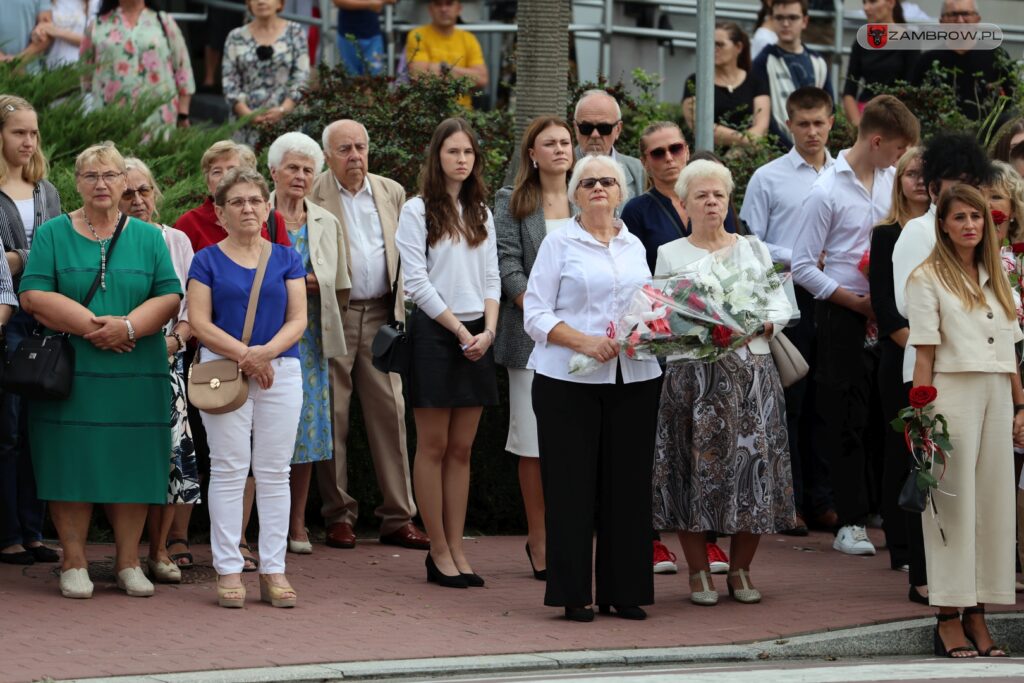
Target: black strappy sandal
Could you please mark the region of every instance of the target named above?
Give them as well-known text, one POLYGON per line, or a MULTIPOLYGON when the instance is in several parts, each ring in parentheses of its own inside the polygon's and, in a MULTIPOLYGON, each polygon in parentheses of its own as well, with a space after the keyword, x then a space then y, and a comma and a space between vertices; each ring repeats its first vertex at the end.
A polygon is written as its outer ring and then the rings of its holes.
MULTIPOLYGON (((185 552, 170 554, 169 559, 180 569, 192 569, 194 566, 194 559, 191 552, 188 550, 185 552), (187 560, 182 564, 181 560, 187 560)), ((166 540, 165 549, 169 550, 171 546, 180 544, 189 549, 190 545, 187 539, 179 538, 166 540)))
MULTIPOLYGON (((974 646, 978 651, 978 656, 985 657, 1007 657, 1009 656, 1005 649, 994 644, 982 652, 973 638, 968 633, 966 623, 962 622, 965 636, 974 646), (1002 654, 991 654, 995 651, 1002 654)), ((977 606, 973 607, 967 607, 963 609, 963 617, 978 614, 985 615, 985 610, 984 606, 977 606)))
MULTIPOLYGON (((934 654, 937 656, 942 656, 950 658, 972 658, 978 655, 977 650, 971 646, 959 646, 947 650, 941 637, 939 631, 938 623, 934 629, 934 654), (957 653, 974 653, 961 657, 957 657, 957 653)), ((939 623, 959 618, 958 613, 946 614, 938 613, 934 616, 939 623)))

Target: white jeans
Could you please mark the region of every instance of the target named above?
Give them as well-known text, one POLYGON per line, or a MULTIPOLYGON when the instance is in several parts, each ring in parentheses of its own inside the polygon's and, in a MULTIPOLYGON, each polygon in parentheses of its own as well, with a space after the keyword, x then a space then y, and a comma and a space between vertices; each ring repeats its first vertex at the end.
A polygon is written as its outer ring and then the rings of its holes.
MULTIPOLYGON (((250 378, 248 400, 235 411, 217 415, 201 412, 210 450, 211 471, 208 496, 213 563, 218 575, 242 572, 245 563, 239 548, 242 531, 244 486, 251 465, 256 484, 256 498, 260 527, 258 542, 261 574, 284 573, 290 510, 289 474, 302 404, 301 368, 298 358, 287 357, 273 360, 274 380, 270 389, 263 389, 250 378)), ((204 348, 201 359, 205 361, 219 357, 204 348)))

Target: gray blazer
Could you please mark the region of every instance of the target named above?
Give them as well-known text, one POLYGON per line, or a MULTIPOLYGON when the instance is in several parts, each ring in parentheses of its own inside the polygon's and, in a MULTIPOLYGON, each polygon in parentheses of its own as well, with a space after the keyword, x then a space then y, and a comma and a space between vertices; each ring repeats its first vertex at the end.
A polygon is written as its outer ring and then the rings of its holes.
MULTIPOLYGON (((629 197, 625 197, 619 209, 630 199, 639 196, 645 192, 646 175, 641 161, 637 158, 622 153, 615 150, 615 158, 624 171, 629 197)), ((583 151, 578 147, 576 149, 576 156, 577 160, 583 157, 583 151)))
POLYGON ((535 343, 524 331, 523 312, 513 301, 526 291, 529 275, 537 255, 540 245, 547 233, 542 205, 522 221, 513 217, 509 209, 512 187, 505 186, 496 193, 494 216, 499 266, 503 294, 494 349, 496 362, 508 368, 525 368, 535 343))

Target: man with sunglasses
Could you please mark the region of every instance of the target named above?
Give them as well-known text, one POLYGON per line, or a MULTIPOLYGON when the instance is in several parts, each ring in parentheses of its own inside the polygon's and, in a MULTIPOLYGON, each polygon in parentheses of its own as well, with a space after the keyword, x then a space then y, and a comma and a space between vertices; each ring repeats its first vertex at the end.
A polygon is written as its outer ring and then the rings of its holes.
POLYGON ((646 178, 643 166, 639 159, 618 152, 614 146, 622 131, 622 114, 618 101, 604 90, 597 89, 584 92, 577 102, 574 115, 574 124, 578 145, 576 149, 576 159, 595 154, 611 156, 625 171, 627 197, 636 197, 644 192, 646 178))
POLYGON ((824 89, 831 95, 834 91, 829 76, 828 63, 823 56, 803 45, 802 35, 809 21, 807 0, 775 0, 772 9, 772 16, 778 37, 778 44, 766 46, 754 61, 752 67, 753 76, 759 82, 758 91, 770 93, 771 119, 769 132, 777 136, 785 149, 789 149, 794 142, 786 124, 788 117, 786 105, 788 97, 798 88, 812 86, 824 89))
MULTIPOLYGON (((942 81, 951 82, 955 90, 960 112, 972 120, 980 120, 988 113, 987 102, 992 95, 1002 93, 1012 97, 1015 82, 1012 71, 1013 61, 1001 47, 993 50, 984 49, 949 50, 943 49, 925 51, 917 61, 910 75, 910 82, 916 86, 932 84, 937 80, 931 73, 934 64, 938 64, 943 70, 942 81)), ((976 25, 982 20, 975 0, 944 0, 939 23, 945 24, 976 25)))

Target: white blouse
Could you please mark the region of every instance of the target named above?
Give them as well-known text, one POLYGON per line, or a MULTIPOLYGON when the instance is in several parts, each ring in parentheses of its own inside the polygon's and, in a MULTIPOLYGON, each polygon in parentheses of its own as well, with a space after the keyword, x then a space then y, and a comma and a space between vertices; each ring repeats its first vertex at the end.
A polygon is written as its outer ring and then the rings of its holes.
POLYGON ((606 248, 580 225, 577 219, 569 217, 561 228, 550 233, 542 242, 532 269, 524 299, 524 329, 535 342, 527 367, 545 376, 566 381, 595 384, 615 384, 617 366, 626 384, 660 377, 661 371, 656 360, 629 360, 623 352, 587 376, 569 375, 569 363, 575 352, 571 348, 547 343, 548 333, 561 322, 586 335, 605 335, 610 322, 619 320, 627 309, 633 294, 651 277, 644 246, 620 221, 618 233, 606 248))
POLYGON ((487 240, 476 247, 470 247, 464 238, 457 241, 445 239, 427 248, 425 205, 421 197, 415 197, 407 202, 402 209, 395 238, 401 256, 405 295, 434 320, 448 308, 461 321, 476 320, 484 314, 484 300, 499 301, 501 294, 495 230, 492 214, 488 208, 486 222, 487 240))
POLYGON ((188 322, 187 301, 187 284, 188 274, 194 255, 190 239, 185 233, 167 225, 162 225, 163 235, 170 254, 173 267, 180 280, 184 295, 181 300, 178 314, 170 319, 165 327, 165 334, 170 334, 178 322, 188 322))

